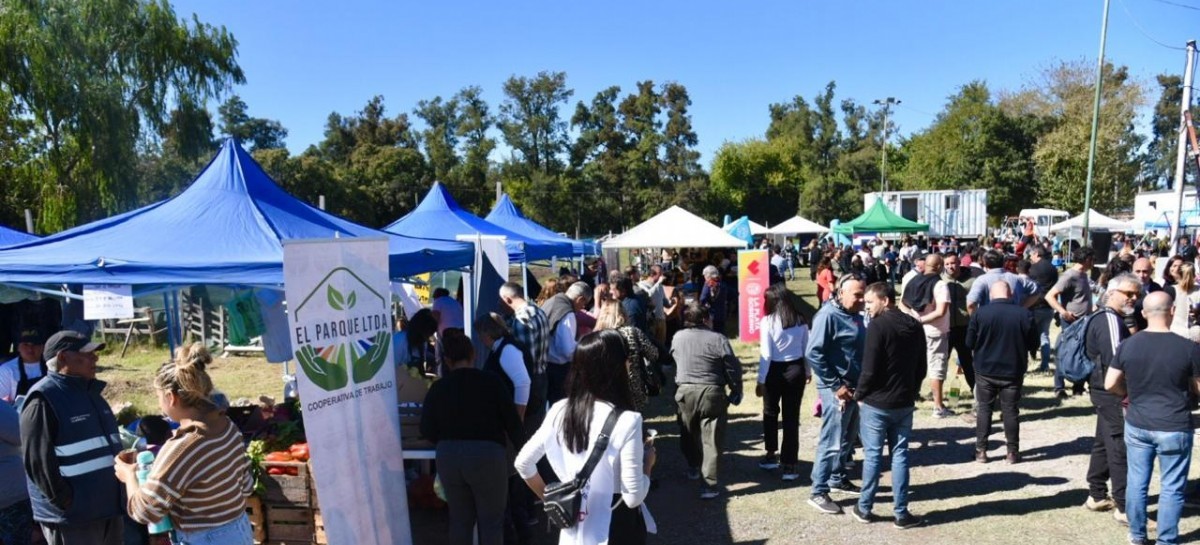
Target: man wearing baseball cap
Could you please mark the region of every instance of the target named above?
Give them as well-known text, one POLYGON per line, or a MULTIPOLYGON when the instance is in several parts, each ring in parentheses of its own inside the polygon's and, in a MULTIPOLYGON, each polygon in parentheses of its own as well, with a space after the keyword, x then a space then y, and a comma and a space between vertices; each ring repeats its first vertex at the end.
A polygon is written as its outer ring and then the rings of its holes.
POLYGON ((115 477, 113 459, 121 450, 118 428, 110 406, 100 395, 106 383, 95 379, 98 356, 94 352, 103 348, 103 343, 92 343, 86 335, 70 330, 62 330, 46 341, 43 355, 51 372, 30 390, 22 411, 20 423, 24 463, 35 521, 41 524, 47 542, 51 545, 91 544, 98 545, 120 545, 123 541, 123 508, 125 501, 122 485, 115 477))
POLYGON ((37 328, 25 327, 20 330, 18 341, 18 356, 0 366, 0 399, 11 404, 15 404, 18 396, 26 395, 31 387, 48 374, 47 367, 42 358, 44 347, 44 338, 42 334, 37 328))

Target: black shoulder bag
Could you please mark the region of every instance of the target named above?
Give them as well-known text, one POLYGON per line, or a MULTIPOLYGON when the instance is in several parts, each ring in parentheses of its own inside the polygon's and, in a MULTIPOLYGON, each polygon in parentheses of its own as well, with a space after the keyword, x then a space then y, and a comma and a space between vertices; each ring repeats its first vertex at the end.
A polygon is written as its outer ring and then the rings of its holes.
POLYGON ((578 521, 582 498, 582 492, 597 464, 608 447, 610 436, 621 411, 614 408, 606 420, 592 448, 588 459, 572 481, 549 483, 545 489, 543 506, 549 520, 556 528, 567 529, 575 526, 578 521))

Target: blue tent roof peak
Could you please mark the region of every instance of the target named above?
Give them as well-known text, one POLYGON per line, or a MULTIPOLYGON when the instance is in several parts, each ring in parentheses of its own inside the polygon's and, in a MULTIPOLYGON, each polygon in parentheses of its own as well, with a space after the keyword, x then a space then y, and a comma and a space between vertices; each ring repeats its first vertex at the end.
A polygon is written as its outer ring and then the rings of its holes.
POLYGON ((411 212, 384 228, 386 232, 443 240, 455 240, 459 236, 487 235, 492 236, 502 236, 506 238, 506 249, 511 261, 516 262, 549 258, 556 256, 568 256, 572 254, 571 242, 567 239, 553 240, 532 236, 520 231, 515 231, 506 226, 501 226, 472 214, 459 206, 442 183, 435 182, 426 196, 411 212))
POLYGON ((503 193, 500 199, 496 204, 492 211, 488 216, 489 219, 494 215, 503 215, 515 217, 523 219, 528 219, 515 205, 507 193, 503 193))
POLYGON ((598 253, 595 245, 571 239, 549 229, 527 218, 505 192, 485 219, 490 222, 530 238, 556 243, 569 242, 572 246, 571 255, 592 255, 598 253))
POLYGON ((414 213, 419 212, 427 212, 450 211, 454 212, 465 211, 456 201, 443 183, 439 181, 435 181, 426 196, 413 211, 414 213))
POLYGON ((236 141, 228 138, 208 165, 182 193, 166 200, 0 251, 0 281, 54 283, 203 284, 277 284, 282 282, 282 242, 287 240, 342 237, 385 237, 389 239, 389 261, 392 277, 470 265, 473 253, 466 244, 393 235, 362 226, 323 211, 291 196, 275 183, 236 141))

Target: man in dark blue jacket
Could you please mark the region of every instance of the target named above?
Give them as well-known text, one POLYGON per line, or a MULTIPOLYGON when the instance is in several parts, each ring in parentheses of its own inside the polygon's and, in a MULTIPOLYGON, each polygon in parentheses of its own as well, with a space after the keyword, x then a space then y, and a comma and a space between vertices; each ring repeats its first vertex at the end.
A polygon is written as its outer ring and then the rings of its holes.
POLYGON ((845 467, 850 462, 859 425, 858 407, 854 402, 854 390, 857 386, 861 370, 865 331, 861 313, 864 302, 864 282, 852 276, 844 276, 838 285, 836 296, 823 305, 814 317, 805 357, 812 369, 822 407, 822 422, 812 473, 812 493, 808 503, 820 512, 828 514, 841 514, 843 509, 829 497, 830 490, 857 496, 861 492, 849 479, 845 467))
POLYGON ((972 316, 967 329, 966 344, 972 349, 976 376, 976 462, 987 463, 987 443, 991 427, 992 404, 998 398, 1000 402, 1007 449, 1007 463, 1019 462, 1019 404, 1023 379, 1028 367, 1028 354, 1038 346, 1040 336, 1031 311, 1014 303, 1011 297, 1011 287, 1005 282, 992 283, 989 293, 990 304, 982 307, 972 316))
POLYGON ((121 545, 123 541, 125 494, 113 471, 114 457, 121 449, 119 433, 111 407, 100 395, 106 383, 95 379, 97 358, 95 352, 104 346, 75 331, 65 330, 54 335, 45 343, 44 356, 52 372, 31 390, 21 413, 22 450, 34 520, 41 524, 48 543, 55 545, 121 545))

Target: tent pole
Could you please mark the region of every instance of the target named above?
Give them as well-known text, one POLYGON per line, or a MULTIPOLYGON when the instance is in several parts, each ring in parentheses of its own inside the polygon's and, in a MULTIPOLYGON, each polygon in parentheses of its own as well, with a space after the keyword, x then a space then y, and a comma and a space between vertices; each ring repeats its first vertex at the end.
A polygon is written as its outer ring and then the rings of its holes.
POLYGON ((527 276, 528 276, 527 259, 521 263, 522 276, 521 283, 523 287, 524 297, 527 301, 529 298, 527 276))
POLYGON ((175 326, 173 329, 176 339, 177 345, 181 346, 183 345, 184 331, 183 319, 180 301, 180 289, 176 289, 172 291, 173 316, 175 317, 175 326))
MULTIPOLYGON (((168 357, 169 361, 174 361, 175 349, 174 337, 172 323, 174 320, 172 317, 170 298, 165 290, 162 294, 164 306, 164 311, 166 315, 167 323, 167 337, 169 354, 168 357)), ((153 324, 151 324, 151 328, 153 328, 153 324)))

